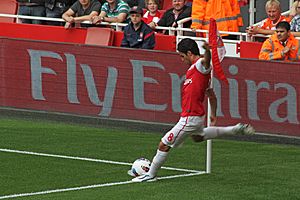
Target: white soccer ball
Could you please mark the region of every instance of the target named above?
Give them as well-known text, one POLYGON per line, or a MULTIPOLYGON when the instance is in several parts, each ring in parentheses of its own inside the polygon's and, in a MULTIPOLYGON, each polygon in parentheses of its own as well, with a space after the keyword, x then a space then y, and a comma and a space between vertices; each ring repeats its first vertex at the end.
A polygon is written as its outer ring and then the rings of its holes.
POLYGON ((135 161, 132 166, 131 170, 128 171, 128 174, 135 177, 145 174, 149 171, 151 163, 150 160, 149 160, 145 158, 140 158, 136 160, 135 161))

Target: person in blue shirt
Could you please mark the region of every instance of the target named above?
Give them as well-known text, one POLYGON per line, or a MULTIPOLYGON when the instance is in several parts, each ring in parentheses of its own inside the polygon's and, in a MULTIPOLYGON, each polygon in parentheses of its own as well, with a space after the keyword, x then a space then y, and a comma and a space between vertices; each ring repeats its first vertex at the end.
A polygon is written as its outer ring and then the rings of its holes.
POLYGON ((142 8, 137 7, 139 8, 132 8, 129 13, 130 13, 130 23, 125 27, 124 28, 124 35, 123 39, 121 43, 121 47, 135 48, 148 49, 153 49, 155 46, 155 34, 153 30, 145 23, 143 22, 142 18, 143 12, 142 8))

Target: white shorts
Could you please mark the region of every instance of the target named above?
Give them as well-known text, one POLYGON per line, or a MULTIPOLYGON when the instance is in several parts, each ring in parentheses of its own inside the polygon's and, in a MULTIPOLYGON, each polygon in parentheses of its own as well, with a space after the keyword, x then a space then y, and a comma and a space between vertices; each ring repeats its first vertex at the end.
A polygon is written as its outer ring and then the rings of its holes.
POLYGON ((190 116, 188 117, 181 117, 175 126, 168 132, 167 132, 161 140, 164 144, 168 146, 173 148, 178 146, 183 143, 187 136, 192 135, 201 135, 203 134, 204 122, 204 116, 201 117, 197 116, 190 116))

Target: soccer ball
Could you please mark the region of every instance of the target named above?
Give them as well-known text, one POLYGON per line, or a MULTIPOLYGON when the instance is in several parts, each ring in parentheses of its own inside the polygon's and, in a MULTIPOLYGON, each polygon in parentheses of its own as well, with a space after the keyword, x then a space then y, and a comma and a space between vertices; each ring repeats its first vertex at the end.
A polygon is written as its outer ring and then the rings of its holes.
POLYGON ((129 175, 135 177, 145 174, 149 171, 151 163, 150 160, 149 160, 145 158, 140 158, 136 160, 135 160, 131 168, 128 172, 129 175))

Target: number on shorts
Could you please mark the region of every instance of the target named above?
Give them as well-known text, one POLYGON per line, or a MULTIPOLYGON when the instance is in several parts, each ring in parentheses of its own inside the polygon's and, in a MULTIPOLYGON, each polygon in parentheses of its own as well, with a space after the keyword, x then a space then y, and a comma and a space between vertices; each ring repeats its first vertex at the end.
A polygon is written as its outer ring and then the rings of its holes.
POLYGON ((172 133, 170 133, 167 139, 168 139, 169 143, 170 142, 173 140, 174 134, 172 133))

